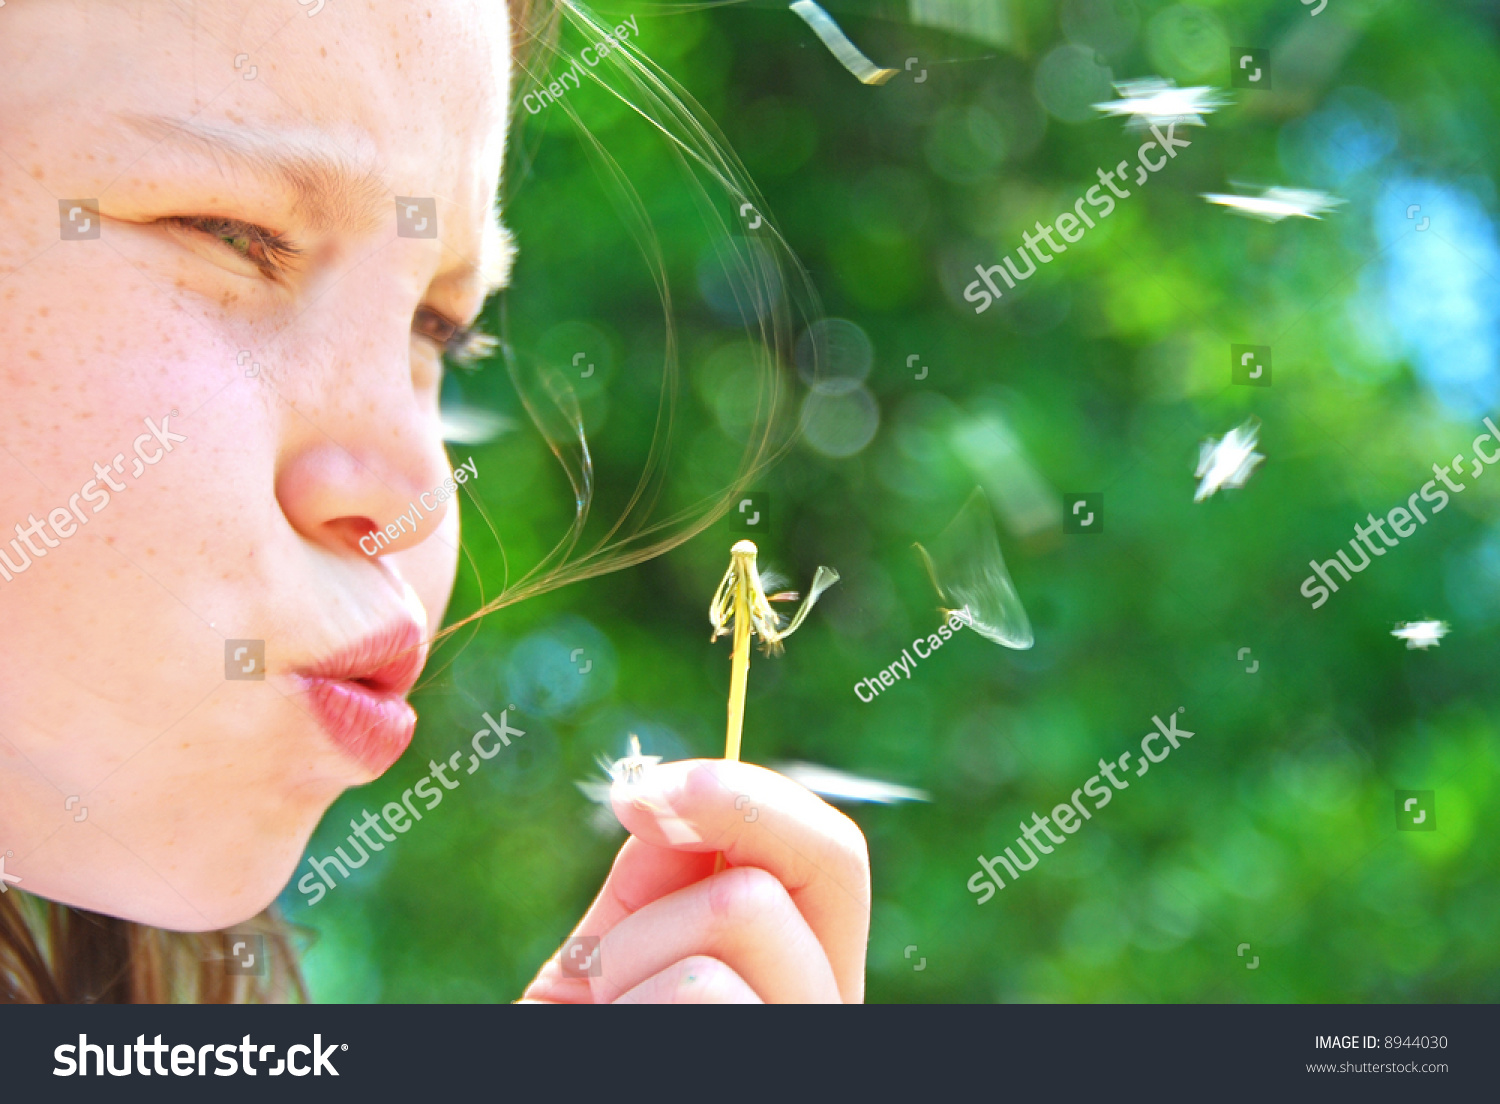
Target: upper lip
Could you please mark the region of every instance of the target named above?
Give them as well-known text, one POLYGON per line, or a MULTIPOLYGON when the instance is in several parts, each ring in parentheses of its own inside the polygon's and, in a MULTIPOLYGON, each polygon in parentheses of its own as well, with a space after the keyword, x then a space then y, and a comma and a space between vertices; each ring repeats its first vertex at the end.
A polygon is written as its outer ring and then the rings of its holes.
POLYGON ((401 620, 296 673, 306 678, 358 683, 377 693, 391 693, 403 696, 410 691, 425 664, 427 650, 423 642, 424 628, 412 620, 401 620))

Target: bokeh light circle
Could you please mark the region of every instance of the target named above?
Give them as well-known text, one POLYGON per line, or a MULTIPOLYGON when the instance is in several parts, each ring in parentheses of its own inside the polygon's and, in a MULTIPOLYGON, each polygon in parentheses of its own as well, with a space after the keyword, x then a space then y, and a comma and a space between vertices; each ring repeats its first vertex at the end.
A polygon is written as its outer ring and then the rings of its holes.
POLYGON ((1101 64, 1094 50, 1078 45, 1063 45, 1052 50, 1037 67, 1034 88, 1038 99, 1050 114, 1066 122, 1081 123, 1091 121, 1099 116, 1093 105, 1114 98, 1112 70, 1101 64))
POLYGON ((868 336, 856 323, 843 318, 825 318, 810 325, 797 342, 795 356, 799 373, 804 382, 824 395, 839 395, 860 387, 869 374, 873 363, 873 345, 868 336))
POLYGON ((861 385, 852 390, 833 393, 817 389, 807 396, 801 409, 801 435, 805 443, 817 452, 832 458, 844 458, 855 455, 866 447, 874 437, 879 423, 879 408, 873 396, 861 385))

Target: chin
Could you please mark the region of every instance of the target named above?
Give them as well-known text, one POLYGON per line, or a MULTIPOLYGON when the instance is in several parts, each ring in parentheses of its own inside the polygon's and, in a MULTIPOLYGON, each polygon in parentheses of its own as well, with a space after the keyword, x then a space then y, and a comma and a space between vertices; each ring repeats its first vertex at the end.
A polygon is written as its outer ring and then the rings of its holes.
POLYGON ((221 887, 199 887, 191 904, 171 891, 153 887, 125 898, 108 894, 76 894, 49 891, 47 885, 38 885, 32 892, 57 904, 167 931, 184 932, 208 932, 231 928, 259 914, 276 898, 284 882, 277 883, 272 879, 256 879, 256 885, 227 892, 221 887))
POLYGON ((264 910, 275 899, 280 887, 275 891, 263 897, 258 904, 245 905, 235 902, 226 902, 223 908, 210 911, 174 908, 169 901, 150 902, 138 915, 126 915, 121 918, 149 927, 174 932, 194 933, 230 930, 250 920, 264 910))
MULTIPOLYGON (((293 836, 273 843, 262 841, 237 845, 226 840, 197 840, 195 857, 202 863, 165 866, 172 875, 170 884, 152 871, 133 881, 119 878, 118 871, 104 878, 91 879, 92 887, 60 886, 55 894, 39 884, 36 892, 64 904, 159 929, 181 932, 204 932, 231 929, 261 913, 275 901, 293 875, 312 832, 325 809, 320 807, 293 836)), ((129 873, 141 874, 140 867, 129 873)))
POLYGON ((157 901, 160 908, 152 911, 152 918, 137 921, 169 930, 189 932, 228 929, 251 919, 272 905, 295 874, 312 833, 327 808, 320 808, 292 840, 276 845, 266 844, 250 845, 244 854, 234 855, 225 863, 223 852, 215 864, 201 870, 202 879, 198 895, 191 897, 191 907, 185 907, 176 898, 157 901))

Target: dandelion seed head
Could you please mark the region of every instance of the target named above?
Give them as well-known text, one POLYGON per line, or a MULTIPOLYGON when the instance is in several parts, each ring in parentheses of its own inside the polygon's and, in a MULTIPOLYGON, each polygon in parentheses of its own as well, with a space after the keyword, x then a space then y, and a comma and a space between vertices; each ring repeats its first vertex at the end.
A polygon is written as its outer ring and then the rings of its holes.
POLYGON ((710 621, 713 628, 712 641, 732 632, 743 603, 743 614, 749 622, 751 633, 760 638, 764 652, 769 655, 781 654, 782 642, 799 627, 823 591, 838 581, 838 573, 831 568, 819 566, 813 582, 795 615, 788 620, 772 608, 766 592, 766 582, 781 586, 781 580, 772 573, 762 578, 755 563, 758 551, 753 541, 741 540, 731 548, 731 563, 710 605, 710 621), (745 594, 741 599, 741 583, 745 594))

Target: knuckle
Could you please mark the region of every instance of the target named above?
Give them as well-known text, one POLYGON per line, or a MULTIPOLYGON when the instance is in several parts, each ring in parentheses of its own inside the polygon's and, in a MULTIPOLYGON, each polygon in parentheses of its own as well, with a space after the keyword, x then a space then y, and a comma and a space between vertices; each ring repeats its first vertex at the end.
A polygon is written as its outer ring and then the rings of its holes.
POLYGON ((743 867, 729 870, 711 879, 708 886, 708 904, 713 918, 720 927, 736 927, 756 918, 781 911, 789 902, 789 896, 779 880, 766 871, 753 867, 743 867))
POLYGON ((684 978, 690 974, 695 974, 701 979, 712 979, 729 972, 728 967, 721 960, 710 955, 702 954, 695 954, 682 959, 676 966, 679 976, 684 978))
POLYGON ((739 764, 719 761, 703 761, 690 768, 683 781, 683 790, 690 803, 697 805, 711 805, 717 800, 721 800, 726 793, 735 793, 734 781, 739 764))

